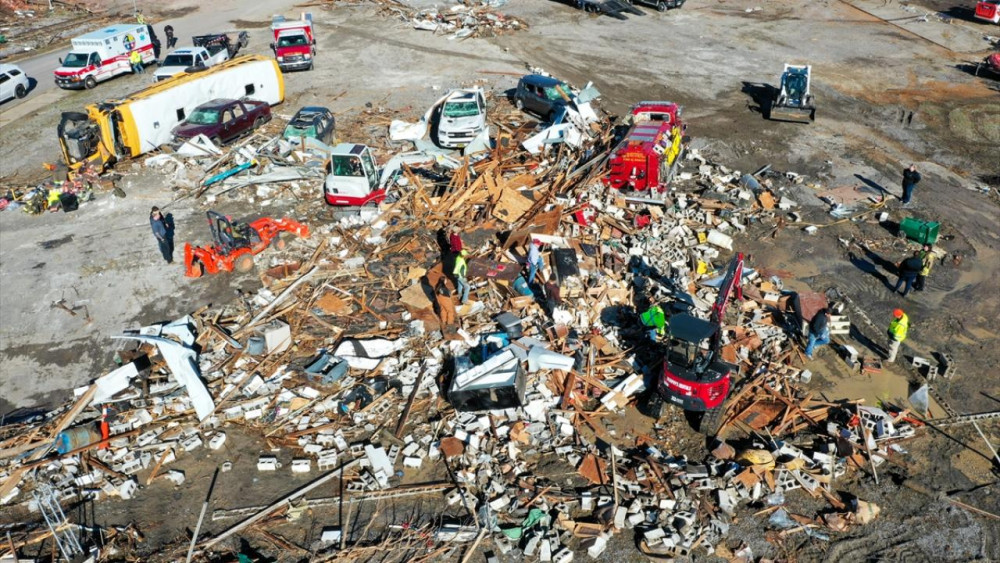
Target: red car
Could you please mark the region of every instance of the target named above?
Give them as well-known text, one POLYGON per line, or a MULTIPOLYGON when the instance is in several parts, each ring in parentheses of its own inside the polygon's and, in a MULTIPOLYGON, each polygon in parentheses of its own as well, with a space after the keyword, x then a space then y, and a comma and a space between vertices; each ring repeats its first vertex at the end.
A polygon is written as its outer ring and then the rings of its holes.
POLYGON ((174 128, 172 132, 175 138, 182 141, 199 135, 204 135, 212 140, 216 145, 221 145, 252 132, 271 119, 271 108, 266 102, 253 100, 216 99, 199 106, 183 121, 174 128))

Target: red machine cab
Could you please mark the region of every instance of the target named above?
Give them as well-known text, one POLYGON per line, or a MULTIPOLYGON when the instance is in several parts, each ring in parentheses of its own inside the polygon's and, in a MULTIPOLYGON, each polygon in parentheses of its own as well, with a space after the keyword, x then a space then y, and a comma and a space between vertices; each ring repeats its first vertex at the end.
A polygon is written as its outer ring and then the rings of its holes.
POLYGON ((675 103, 662 101, 645 101, 634 106, 630 113, 633 124, 621 142, 613 151, 609 160, 610 170, 604 181, 609 186, 618 190, 662 192, 666 190, 675 172, 683 150, 683 141, 685 126, 680 119, 682 108, 675 103))

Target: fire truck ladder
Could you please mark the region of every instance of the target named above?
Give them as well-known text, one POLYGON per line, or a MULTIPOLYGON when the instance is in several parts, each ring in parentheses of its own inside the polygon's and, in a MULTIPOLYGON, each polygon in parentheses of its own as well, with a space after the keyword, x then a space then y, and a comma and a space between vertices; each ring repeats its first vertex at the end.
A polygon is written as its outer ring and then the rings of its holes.
POLYGON ((71 526, 56 497, 55 491, 51 486, 44 484, 33 492, 33 496, 46 523, 63 557, 68 561, 73 561, 75 557, 85 554, 71 526))

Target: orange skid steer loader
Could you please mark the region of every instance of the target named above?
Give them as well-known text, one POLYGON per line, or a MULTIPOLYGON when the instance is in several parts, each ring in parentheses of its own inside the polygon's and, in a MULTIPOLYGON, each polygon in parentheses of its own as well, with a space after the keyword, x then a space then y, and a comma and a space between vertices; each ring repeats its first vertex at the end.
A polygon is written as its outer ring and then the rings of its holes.
POLYGON ((223 271, 228 272, 235 270, 241 272, 250 271, 254 266, 254 256, 270 246, 282 251, 287 243, 280 233, 289 232, 306 239, 309 235, 308 226, 287 218, 277 220, 270 218, 261 218, 248 223, 238 223, 229 217, 213 211, 208 211, 207 215, 214 244, 201 247, 194 247, 189 243, 185 243, 185 275, 197 279, 206 273, 213 274, 223 271))

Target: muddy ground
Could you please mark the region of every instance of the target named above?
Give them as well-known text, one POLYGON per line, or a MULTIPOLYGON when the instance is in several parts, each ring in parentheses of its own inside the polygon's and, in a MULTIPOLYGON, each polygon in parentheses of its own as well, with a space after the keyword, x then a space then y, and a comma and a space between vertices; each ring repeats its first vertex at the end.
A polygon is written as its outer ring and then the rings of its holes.
MULTIPOLYGON (((288 118, 302 104, 327 105, 345 119, 366 105, 403 110, 401 117, 414 118, 445 89, 481 80, 500 97, 516 80, 526 66, 537 66, 579 85, 592 80, 604 94, 603 108, 619 113, 641 99, 669 99, 683 103, 694 147, 729 167, 751 172, 768 163, 776 170, 804 174, 807 180, 786 193, 799 204, 804 224, 757 225, 737 243, 757 267, 781 272, 786 287, 822 291, 834 288, 850 298, 856 345, 869 354, 881 344, 892 308, 906 308, 913 324, 900 361, 874 376, 853 375, 831 347, 823 348, 808 366, 816 375, 811 386, 830 399, 846 397, 901 404, 922 378, 907 366, 912 355, 953 354, 959 364, 955 379, 934 382, 939 393, 959 414, 998 410, 1000 353, 995 325, 1000 313, 1000 181, 1000 105, 995 83, 970 75, 964 65, 982 54, 954 53, 839 1, 813 3, 691 0, 680 10, 621 21, 588 15, 556 2, 512 0, 504 10, 528 20, 530 31, 487 40, 450 41, 379 16, 371 6, 342 4, 318 11, 320 57, 315 71, 287 76, 288 101, 275 112, 288 118), (930 275, 927 291, 902 298, 892 292, 893 266, 911 248, 896 237, 894 225, 907 215, 942 223, 940 247, 949 254, 930 275), (759 84, 774 84, 784 62, 812 63, 818 120, 810 125, 769 122, 760 114, 759 84), (888 195, 889 222, 879 223, 873 215, 838 223, 810 184, 828 188, 860 185, 888 195), (901 169, 912 162, 925 174, 911 208, 899 208, 901 169), (806 235, 801 226, 821 225, 817 235, 806 235)), ((189 281, 178 266, 162 266, 145 220, 149 205, 165 205, 178 221, 177 241, 204 240, 203 201, 179 200, 154 172, 126 162, 118 168, 127 199, 104 196, 71 215, 0 213, 0 389, 0 412, 51 405, 112 366, 113 349, 107 336, 125 328, 167 319, 260 285, 254 274, 189 281), (87 307, 90 322, 50 306, 58 299, 87 307)), ((749 541, 755 555, 813 561, 984 561, 1000 559, 999 523, 899 486, 908 479, 994 514, 1000 513, 996 471, 984 443, 970 426, 926 429, 880 475, 880 484, 861 472, 836 487, 883 506, 878 522, 825 542, 798 534, 774 544, 763 541, 762 521, 748 514, 735 526, 727 544, 732 548, 749 541)), ((184 535, 195 519, 217 457, 186 456, 176 465, 188 473, 188 481, 176 490, 158 481, 135 502, 107 501, 83 508, 101 525, 137 522, 149 539, 140 552, 149 554, 184 535)), ((141 78, 125 76, 89 92, 72 93, 0 130, 0 170, 5 182, 27 182, 40 176, 40 162, 58 158, 54 130, 59 112, 135 90, 141 78)), ((286 475, 257 474, 252 465, 261 443, 248 437, 231 441, 223 455, 238 467, 222 477, 213 506, 224 508, 267 503, 296 486, 286 475)), ((435 496, 423 502, 365 503, 352 518, 367 525, 374 513, 381 523, 428 519, 441 512, 435 496)), ((276 528, 288 541, 309 548, 324 526, 340 522, 337 510, 318 510, 303 521, 276 528)), ((705 445, 676 412, 660 422, 677 452, 701 457, 705 445)), ((628 533, 619 534, 604 559, 640 560, 628 533)), ((650 431, 650 421, 633 412, 613 424, 624 435, 650 431)), ((251 31, 251 51, 266 52, 266 21, 237 22, 251 31)), ((552 479, 572 479, 576 472, 558 460, 541 464, 552 479)), ((243 200, 215 202, 238 214, 261 210, 243 200)), ((1000 443, 1000 428, 995 420, 981 425, 993 444, 1000 443)), ((251 535, 255 548, 272 557, 278 552, 267 540, 251 535)), ((414 480, 431 481, 447 477, 438 467, 414 480)), ((208 534, 225 529, 227 521, 207 524, 208 534)), ((323 221, 319 199, 308 220, 323 221)), ((804 515, 819 508, 799 498, 804 515)), ((303 554, 284 553, 280 560, 299 561, 303 554)), ((365 527, 354 524, 355 539, 365 527)))

